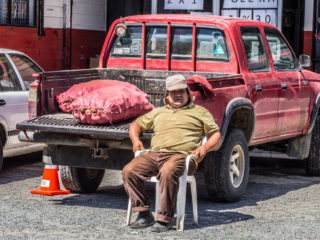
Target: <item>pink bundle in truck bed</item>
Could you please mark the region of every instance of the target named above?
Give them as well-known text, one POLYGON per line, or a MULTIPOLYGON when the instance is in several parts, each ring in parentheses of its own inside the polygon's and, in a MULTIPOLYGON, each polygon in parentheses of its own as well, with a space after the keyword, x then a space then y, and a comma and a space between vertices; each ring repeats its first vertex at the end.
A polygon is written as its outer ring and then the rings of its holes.
POLYGON ((62 110, 68 112, 72 111, 73 115, 83 123, 86 124, 108 124, 126 120, 137 117, 153 109, 153 105, 147 100, 149 96, 133 85, 125 82, 110 80, 95 80, 87 83, 79 84, 74 86, 65 92, 56 97, 62 110))
POLYGON ((104 87, 121 86, 123 86, 134 90, 139 93, 143 95, 144 97, 149 98, 149 95, 145 93, 135 86, 129 83, 115 80, 103 80, 99 79, 101 80, 94 80, 87 82, 73 85, 71 88, 64 92, 56 96, 56 99, 59 104, 60 109, 65 112, 72 112, 72 108, 70 107, 71 103, 79 97, 83 96, 83 95, 104 87))

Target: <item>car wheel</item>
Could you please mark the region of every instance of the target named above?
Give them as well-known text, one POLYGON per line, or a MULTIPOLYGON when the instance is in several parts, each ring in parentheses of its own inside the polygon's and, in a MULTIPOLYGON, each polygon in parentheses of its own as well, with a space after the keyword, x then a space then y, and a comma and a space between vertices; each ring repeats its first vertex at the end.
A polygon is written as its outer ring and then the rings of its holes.
POLYGON ((247 143, 246 139, 242 131, 238 129, 232 129, 227 135, 221 147, 218 151, 208 153, 205 159, 205 181, 209 197, 214 200, 232 202, 240 199, 247 186, 249 173, 249 157, 247 143))
POLYGON ((62 182, 65 188, 73 192, 86 193, 91 193, 96 191, 100 184, 103 178, 105 171, 106 170, 99 169, 79 168, 67 166, 59 166, 59 171, 61 179, 62 182))
POLYGON ((320 115, 318 115, 313 129, 312 132, 310 148, 309 155, 307 159, 306 160, 306 171, 308 175, 313 176, 320 176, 320 115))

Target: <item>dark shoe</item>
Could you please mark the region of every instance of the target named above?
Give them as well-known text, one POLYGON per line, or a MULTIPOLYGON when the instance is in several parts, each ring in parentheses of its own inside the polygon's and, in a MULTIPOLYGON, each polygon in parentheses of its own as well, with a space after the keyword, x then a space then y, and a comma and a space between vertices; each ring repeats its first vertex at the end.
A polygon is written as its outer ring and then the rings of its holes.
POLYGON ((161 232, 165 232, 169 230, 171 226, 171 223, 166 223, 157 221, 151 228, 151 231, 154 232, 160 233, 161 232))
POLYGON ((134 229, 138 229, 145 228, 152 225, 154 221, 154 218, 151 212, 150 211, 147 211, 143 212, 139 212, 138 216, 136 220, 136 221, 131 224, 130 223, 130 227, 134 229))

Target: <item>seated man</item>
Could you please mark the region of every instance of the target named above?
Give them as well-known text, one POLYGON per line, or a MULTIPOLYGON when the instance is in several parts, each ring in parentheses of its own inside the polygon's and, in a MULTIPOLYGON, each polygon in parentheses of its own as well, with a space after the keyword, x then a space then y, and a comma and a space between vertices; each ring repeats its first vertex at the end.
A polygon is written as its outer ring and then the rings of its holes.
POLYGON ((197 166, 203 159, 207 152, 213 149, 220 139, 220 135, 218 127, 209 111, 202 107, 194 104, 184 76, 180 75, 177 75, 166 78, 166 96, 164 100, 166 106, 153 109, 152 111, 140 117, 130 125, 129 133, 133 146, 133 151, 141 150, 145 150, 143 145, 139 138, 141 130, 151 130, 154 132, 152 138, 150 151, 142 154, 135 158, 124 167, 122 174, 125 189, 132 203, 133 211, 139 212, 137 220, 131 224, 131 228, 144 228, 152 225, 154 221, 151 211, 151 206, 144 187, 144 181, 145 181, 156 175, 159 182, 161 196, 157 213, 156 221, 151 230, 155 232, 160 232, 167 231, 170 227, 176 206, 177 194, 179 186, 179 178, 183 173, 185 166, 185 160, 187 155, 194 154, 197 158, 196 162, 190 162, 190 170, 194 172, 197 166), (201 143, 204 136, 209 140, 201 147, 201 143))

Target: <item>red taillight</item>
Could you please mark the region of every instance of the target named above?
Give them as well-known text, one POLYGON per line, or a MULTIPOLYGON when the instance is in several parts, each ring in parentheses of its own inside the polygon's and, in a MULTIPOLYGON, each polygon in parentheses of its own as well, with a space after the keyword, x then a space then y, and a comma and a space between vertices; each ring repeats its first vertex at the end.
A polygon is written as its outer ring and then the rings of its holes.
POLYGON ((38 114, 38 110, 37 112, 38 107, 39 97, 39 89, 40 83, 39 85, 39 80, 35 80, 34 82, 30 84, 28 100, 28 111, 29 119, 30 119, 37 116, 38 114))

